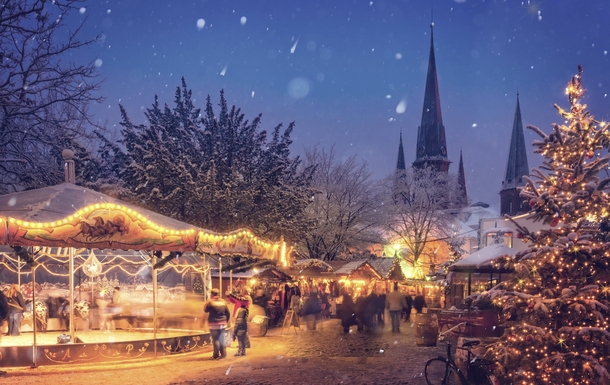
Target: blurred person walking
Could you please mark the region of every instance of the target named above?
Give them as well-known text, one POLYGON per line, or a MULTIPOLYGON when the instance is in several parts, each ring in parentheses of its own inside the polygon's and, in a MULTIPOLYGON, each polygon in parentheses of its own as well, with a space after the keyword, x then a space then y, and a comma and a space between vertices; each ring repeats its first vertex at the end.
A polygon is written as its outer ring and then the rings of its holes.
POLYGON ((235 356, 245 356, 246 354, 247 342, 249 341, 248 334, 247 322, 249 313, 248 309, 245 304, 242 304, 237 311, 235 319, 234 336, 238 341, 238 350, 235 356))
POLYGON ((306 317, 307 326, 309 330, 316 330, 317 320, 322 312, 320 300, 317 292, 312 292, 305 302, 302 312, 303 316, 306 317))
POLYGON ((348 293, 343 293, 342 303, 340 309, 339 314, 338 314, 341 320, 341 324, 343 328, 344 333, 348 333, 352 325, 357 325, 358 323, 356 316, 356 306, 352 298, 348 293))
POLYGON ((423 312, 423 308, 427 308, 427 305, 425 299, 422 295, 417 295, 413 300, 413 307, 419 315, 423 312))
POLYGON ((405 312, 405 322, 409 322, 412 309, 413 301, 411 294, 406 294, 405 297, 406 302, 406 306, 404 310, 405 312))
POLYGON ((21 321, 25 305, 25 302, 17 284, 12 284, 7 294, 7 302, 9 306, 8 319, 8 330, 7 335, 16 336, 20 335, 20 331, 21 321))
POLYGON ((386 307, 390 313, 392 328, 392 333, 400 333, 400 318, 402 310, 407 307, 405 296, 399 292, 398 283, 394 281, 394 291, 386 295, 386 307))
POLYGON ((204 312, 209 313, 208 318, 208 326, 212 340, 214 350, 212 358, 213 360, 226 358, 225 330, 230 320, 230 313, 226 301, 220 297, 220 293, 218 289, 211 289, 211 297, 209 301, 207 301, 204 307, 204 312))

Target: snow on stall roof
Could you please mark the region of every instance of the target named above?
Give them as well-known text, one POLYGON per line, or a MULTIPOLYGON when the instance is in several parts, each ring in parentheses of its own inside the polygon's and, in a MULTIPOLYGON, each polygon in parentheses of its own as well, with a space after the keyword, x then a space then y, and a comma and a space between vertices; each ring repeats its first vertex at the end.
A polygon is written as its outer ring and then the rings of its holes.
POLYGON ((335 270, 335 274, 338 275, 347 274, 351 274, 365 264, 369 262, 368 261, 362 260, 354 260, 356 261, 352 261, 348 262, 341 267, 335 270))
POLYGON ((327 271, 332 271, 333 267, 328 263, 319 259, 309 258, 310 259, 306 259, 298 260, 296 261, 293 267, 297 269, 300 269, 301 267, 316 263, 325 266, 327 271))
POLYGON ((382 276, 382 277, 386 277, 388 274, 393 264, 393 257, 379 257, 368 261, 374 269, 378 271, 382 276))
POLYGON ((485 265, 491 264, 491 261, 501 256, 508 255, 513 257, 516 252, 516 250, 509 247, 503 244, 492 244, 456 262, 452 266, 464 268, 468 267, 479 268, 485 265))

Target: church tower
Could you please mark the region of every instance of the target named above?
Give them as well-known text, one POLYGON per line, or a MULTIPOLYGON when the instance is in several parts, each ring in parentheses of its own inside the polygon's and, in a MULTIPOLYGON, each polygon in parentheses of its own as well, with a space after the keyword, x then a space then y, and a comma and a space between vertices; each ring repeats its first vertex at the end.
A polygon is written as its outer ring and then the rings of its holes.
POLYGON ((406 203, 406 198, 404 188, 406 185, 406 165, 403 146, 402 137, 402 133, 401 131, 400 136, 396 169, 394 174, 393 185, 393 197, 395 203, 406 203))
POLYGON ((445 134, 445 130, 442 119, 440 100, 435 59, 433 33, 434 22, 431 25, 431 42, 427 75, 421 124, 418 129, 416 153, 416 159, 413 163, 413 168, 420 168, 431 167, 434 171, 448 172, 450 162, 447 157, 447 147, 445 134))
POLYGON ((515 215, 527 212, 529 208, 519 196, 519 191, 517 188, 525 185, 523 176, 529 174, 529 170, 522 121, 519 100, 519 96, 517 93, 517 102, 513 125, 507 165, 505 178, 502 184, 502 189, 500 193, 501 201, 501 215, 515 215))
POLYGON ((460 149, 460 156, 458 172, 457 177, 457 183, 456 190, 454 196, 454 204, 456 208, 463 208, 469 206, 469 200, 467 190, 463 159, 462 152, 460 149))

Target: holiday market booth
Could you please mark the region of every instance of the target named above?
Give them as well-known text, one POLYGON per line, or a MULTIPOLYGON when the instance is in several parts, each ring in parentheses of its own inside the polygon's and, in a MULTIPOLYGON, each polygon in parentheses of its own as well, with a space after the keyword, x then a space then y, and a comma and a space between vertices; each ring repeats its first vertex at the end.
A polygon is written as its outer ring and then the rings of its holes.
POLYGON ((381 276, 381 280, 375 281, 375 289, 378 294, 383 293, 388 293, 392 291, 394 282, 398 283, 400 292, 406 294, 413 296, 420 295, 424 297, 429 308, 439 308, 441 303, 442 286, 438 279, 441 274, 430 274, 424 279, 416 279, 410 278, 413 274, 414 268, 407 263, 404 259, 395 257, 379 257, 368 261, 372 266, 381 276))
POLYGON ((283 272, 292 277, 301 294, 301 297, 308 297, 312 291, 319 291, 321 287, 325 287, 335 280, 335 277, 333 273, 333 267, 327 262, 317 259, 308 259, 295 260, 291 267, 281 268, 283 272))
MULTIPOLYGON (((6 336, 0 342, 0 366, 29 366, 107 361, 123 361, 211 348, 209 333, 201 309, 211 286, 210 271, 205 259, 210 255, 241 255, 285 261, 283 243, 271 243, 258 238, 246 229, 222 234, 196 228, 190 225, 115 199, 106 195, 69 183, 55 186, 0 196, 0 244, 6 246, 0 251, 3 283, 21 285, 23 294, 30 303, 26 308, 20 336, 6 336)), ((68 159, 67 168, 73 167, 68 159)))
POLYGON ((365 296, 369 294, 371 290, 375 287, 375 283, 383 279, 382 277, 378 272, 371 264, 368 260, 354 260, 352 261, 342 261, 330 262, 331 266, 333 266, 333 273, 339 286, 352 292, 353 297, 365 296))
POLYGON ((276 261, 256 258, 230 257, 210 256, 210 263, 212 283, 215 287, 227 288, 224 293, 229 303, 234 304, 234 313, 243 304, 249 307, 249 320, 257 316, 268 316, 268 326, 273 327, 278 325, 288 308, 290 291, 284 290, 286 286, 292 285, 294 279, 276 267, 276 261))
POLYGON ((502 257, 511 258, 515 255, 515 250, 503 244, 492 244, 458 261, 449 267, 449 273, 447 277, 449 288, 447 299, 449 309, 442 311, 439 317, 439 328, 449 327, 461 322, 469 322, 475 324, 474 333, 480 335, 490 335, 501 334, 498 326, 500 322, 498 311, 490 305, 488 309, 472 309, 467 301, 464 301, 467 297, 490 289, 509 277, 512 271, 493 266, 492 261, 502 257))

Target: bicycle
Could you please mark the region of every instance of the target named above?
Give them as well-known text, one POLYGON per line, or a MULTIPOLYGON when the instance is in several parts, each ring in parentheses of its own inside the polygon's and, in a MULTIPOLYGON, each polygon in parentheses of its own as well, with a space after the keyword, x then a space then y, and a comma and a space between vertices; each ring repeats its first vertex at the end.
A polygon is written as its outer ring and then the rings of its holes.
MULTIPOLYGON (((499 385, 497 378, 490 373, 489 368, 495 362, 476 357, 471 351, 470 347, 478 345, 480 341, 475 340, 466 342, 460 347, 456 346, 456 349, 466 350, 467 354, 466 374, 459 368, 452 356, 452 344, 447 342, 447 357, 440 356, 432 359, 426 363, 424 371, 426 380, 428 385, 450 385, 454 384, 469 385, 499 385)), ((443 340, 447 334, 451 333, 462 327, 474 327, 475 325, 465 322, 463 322, 449 329, 443 333, 439 333, 439 340, 443 340)))

